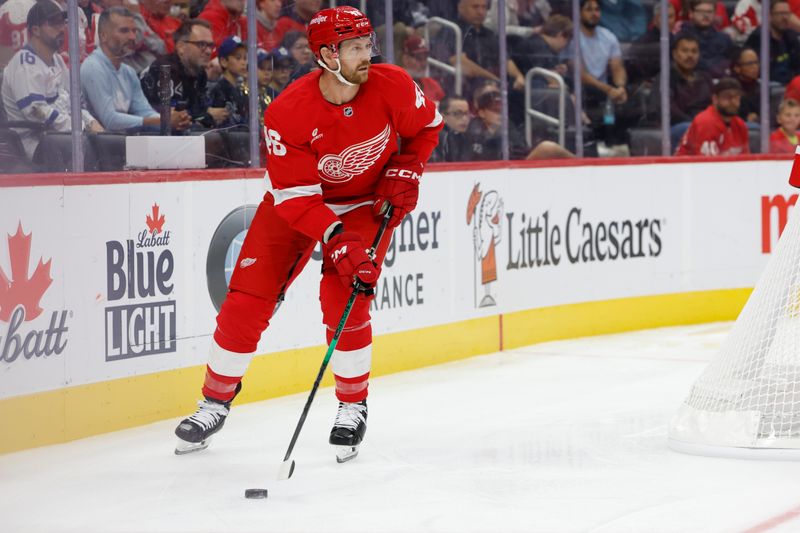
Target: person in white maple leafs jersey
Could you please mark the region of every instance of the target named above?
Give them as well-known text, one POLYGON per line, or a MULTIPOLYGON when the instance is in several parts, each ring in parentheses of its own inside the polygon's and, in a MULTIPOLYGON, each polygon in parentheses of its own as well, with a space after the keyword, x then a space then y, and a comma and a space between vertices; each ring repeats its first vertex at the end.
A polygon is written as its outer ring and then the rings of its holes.
MULTIPOLYGON (((230 282, 229 293, 218 314, 199 410, 178 425, 179 453, 206 448, 208 437, 222 427, 252 356, 276 306, 309 259, 317 242, 322 242, 323 258, 320 300, 329 343, 356 281, 370 289, 376 284, 391 235, 385 235, 373 260, 365 252, 376 233, 387 204, 395 208, 389 225, 393 229, 416 207, 420 176, 435 146, 443 121, 435 106, 402 68, 386 64, 371 64, 376 39, 370 22, 358 9, 346 6, 319 11, 308 24, 309 43, 321 68, 293 82, 267 109, 264 118, 268 174, 273 189, 265 195, 252 222, 230 282)), ((331 365, 340 406, 329 441, 336 446, 358 446, 366 429, 366 402, 371 365, 372 337, 369 306, 370 296, 365 292, 358 295, 346 326, 333 353, 331 365)))

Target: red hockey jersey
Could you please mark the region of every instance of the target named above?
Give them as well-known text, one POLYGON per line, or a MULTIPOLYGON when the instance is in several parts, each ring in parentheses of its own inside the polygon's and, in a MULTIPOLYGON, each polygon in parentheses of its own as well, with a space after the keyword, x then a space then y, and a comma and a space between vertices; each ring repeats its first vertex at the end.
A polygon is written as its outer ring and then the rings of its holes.
POLYGON ((318 240, 341 214, 374 201, 374 192, 382 170, 391 157, 425 164, 438 142, 438 133, 444 123, 435 106, 402 68, 391 65, 377 64, 370 68, 368 81, 361 85, 355 99, 337 106, 323 99, 319 86, 321 70, 310 73, 291 84, 266 110, 264 122, 267 156, 267 169, 277 212, 297 230, 318 240))
POLYGON ((743 120, 737 116, 732 117, 730 124, 726 125, 715 106, 711 105, 696 116, 683 137, 674 155, 687 155, 724 156, 728 155, 749 154, 749 139, 747 127, 743 120))

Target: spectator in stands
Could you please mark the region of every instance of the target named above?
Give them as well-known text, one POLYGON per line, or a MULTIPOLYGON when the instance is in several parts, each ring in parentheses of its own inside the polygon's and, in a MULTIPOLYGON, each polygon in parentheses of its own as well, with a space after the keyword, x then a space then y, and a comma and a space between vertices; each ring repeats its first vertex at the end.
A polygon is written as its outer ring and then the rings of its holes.
MULTIPOLYGON (((502 139, 501 122, 501 95, 498 90, 486 91, 478 97, 476 103, 476 116, 470 121, 468 132, 472 142, 472 160, 502 160, 501 143, 502 139)), ((529 150, 526 145, 522 132, 514 124, 510 124, 508 129, 510 159, 525 159, 529 150)))
POLYGON ((722 79, 714 86, 711 105, 705 110, 696 116, 680 143, 676 151, 676 155, 690 155, 721 156, 745 154, 749 154, 749 139, 747 126, 738 115, 742 91, 740 83, 732 77, 722 79))
POLYGON ((214 39, 215 45, 219 48, 223 40, 231 36, 236 36, 246 42, 247 36, 247 21, 243 13, 245 5, 245 0, 209 0, 202 12, 200 13, 199 18, 209 21, 214 39))
MULTIPOLYGON (((669 0, 676 12, 676 25, 672 31, 680 31, 682 23, 693 20, 691 16, 693 0, 669 0)), ((716 30, 721 31, 731 26, 731 24, 725 4, 721 0, 712 1, 714 5, 714 10, 712 16, 712 25, 716 30)))
MULTIPOLYGON (((642 82, 650 83, 660 73, 660 52, 661 22, 660 3, 655 3, 653 7, 653 17, 647 31, 631 45, 627 60, 627 70, 629 77, 629 83, 638 85, 642 82)), ((667 20, 670 31, 675 24, 675 10, 673 4, 667 3, 667 20)), ((672 33, 668 31, 668 37, 670 49, 674 47, 674 38, 672 33)))
POLYGON ((222 69, 222 77, 210 93, 211 107, 226 107, 229 112, 228 119, 220 123, 221 127, 236 125, 246 125, 248 117, 248 98, 245 92, 247 72, 247 45, 235 35, 224 40, 218 51, 219 62, 222 69))
POLYGON ((445 124, 439 135, 439 142, 431 157, 432 162, 463 162, 472 160, 472 144, 467 132, 470 120, 469 104, 465 98, 458 96, 444 98, 439 104, 439 110, 444 120, 445 124))
MULTIPOLYGON (((692 34, 682 34, 677 37, 672 52, 672 65, 669 78, 670 88, 669 94, 671 131, 671 146, 676 147, 696 115, 708 107, 712 99, 713 81, 708 73, 697 68, 700 53, 698 40, 692 34)), ((660 74, 654 81, 648 109, 657 112, 661 109, 660 74)), ((656 122, 660 122, 660 113, 654 117, 656 122)))
POLYGON ((777 153, 794 154, 798 143, 798 137, 797 130, 800 125, 800 103, 791 99, 786 100, 782 100, 777 113, 777 120, 779 127, 770 135, 770 153, 777 153))
MULTIPOLYGON (((508 36, 528 37, 537 32, 550 17, 553 10, 548 0, 506 0, 506 32, 508 36)), ((490 2, 485 25, 493 31, 498 32, 497 1, 490 2)))
MULTIPOLYGON (((770 81, 777 82, 784 85, 788 84, 794 76, 800 75, 800 42, 798 33, 789 29, 789 21, 791 13, 787 0, 773 0, 770 6, 770 19, 769 23, 770 37, 770 81)), ((762 26, 754 30, 747 39, 746 46, 760 52, 760 43, 762 26)))
POLYGON ((177 30, 181 23, 177 18, 170 16, 171 0, 139 0, 140 11, 143 18, 150 30, 156 34, 165 44, 166 52, 172 54, 175 49, 175 44, 173 38, 173 33, 177 30))
POLYGON ((604 140, 606 145, 611 146, 625 143, 626 127, 623 120, 616 120, 622 117, 616 117, 612 124, 602 118, 605 109, 609 107, 619 109, 628 100, 627 87, 627 74, 622 60, 621 51, 617 38, 607 29, 599 26, 601 15, 598 0, 581 0, 580 25, 579 41, 583 63, 581 71, 581 77, 584 87, 584 109, 593 124, 596 138, 604 140))
POLYGON ((284 35, 280 46, 288 50, 296 65, 301 66, 314 62, 315 58, 311 50, 307 36, 305 32, 297 31, 289 31, 284 35))
MULTIPOLYGON (((3 103, 8 119, 12 121, 26 121, 45 125, 47 130, 69 132, 72 126, 69 90, 69 71, 59 52, 64 43, 66 30, 66 14, 54 3, 46 0, 33 5, 26 15, 26 33, 30 42, 16 53, 5 70, 1 90, 3 103)), ((19 133, 27 157, 36 163, 43 163, 51 156, 42 140, 42 130, 20 129, 19 133)), ((83 109, 81 117, 81 128, 95 133, 104 131, 97 120, 87 111, 83 109)))
POLYGON ((272 76, 273 78, 272 54, 260 48, 257 52, 257 71, 259 94, 259 122, 263 127, 263 119, 266 109, 278 94, 275 91, 271 86, 272 76))
MULTIPOLYGON (((472 160, 502 160, 501 101, 500 91, 489 90, 482 93, 476 100, 477 115, 470 123, 467 130, 472 142, 472 160)), ((526 144, 523 132, 512 123, 508 123, 509 159, 553 159, 575 157, 571 153, 557 144, 550 141, 538 139, 534 141, 535 148, 531 151, 526 144)))
POLYGON ((696 37, 700 45, 700 60, 698 65, 699 69, 710 73, 712 77, 716 79, 725 76, 730 66, 731 57, 733 53, 733 44, 731 38, 725 33, 714 28, 714 5, 713 0, 692 0, 692 8, 690 12, 690 21, 682 25, 679 35, 687 33, 696 37))
POLYGON ((759 117, 760 113, 760 85, 759 81, 760 69, 760 62, 757 54, 753 49, 745 47, 739 50, 734 57, 732 71, 733 69, 733 76, 739 81, 742 86, 743 92, 739 116, 749 123, 748 125, 751 129, 758 128, 759 117))
MULTIPOLYGON (((84 62, 81 67, 81 86, 91 111, 97 117, 106 130, 116 132, 123 132, 144 127, 158 128, 160 124, 159 114, 151 107, 144 95, 138 78, 133 68, 123 63, 123 59, 133 51, 136 41, 136 27, 133 15, 128 9, 121 7, 114 7, 102 12, 98 25, 100 45, 84 62)), ((173 130, 184 130, 189 126, 191 120, 187 112, 172 110, 170 123, 173 130)))
MULTIPOLYGON (((571 20, 562 15, 553 15, 544 23, 539 33, 523 39, 515 39, 516 44, 510 48, 511 57, 522 73, 527 73, 531 68, 538 67, 554 71, 564 77, 570 73, 561 53, 571 41, 573 34, 573 26, 571 20)), ((535 81, 552 85, 556 85, 549 80, 545 81, 538 79, 535 81)), ((509 38, 510 41, 515 38, 509 38)))
POLYGON ((294 62, 288 51, 283 47, 278 47, 271 52, 272 57, 273 73, 270 86, 274 92, 276 98, 286 87, 289 84, 291 76, 295 66, 294 62))
MULTIPOLYGON (((0 5, 0 70, 4 67, 13 54, 26 44, 28 38, 26 28, 27 13, 37 0, 9 0, 0 5)), ((78 10, 79 20, 79 50, 81 59, 86 58, 86 35, 88 24, 86 16, 83 10, 78 10)), ((64 11, 66 11, 66 1, 53 1, 64 11)), ((67 62, 66 48, 66 41, 61 51, 63 57, 67 62)))
POLYGON ((440 84, 433 78, 426 75, 426 69, 429 50, 426 41, 419 36, 413 35, 405 41, 402 51, 400 64, 411 75, 414 80, 420 87, 425 95, 436 104, 446 96, 440 84))
POLYGON ((224 123, 230 114, 224 106, 214 107, 209 106, 206 69, 214 49, 213 39, 209 23, 202 19, 190 19, 180 25, 174 34, 175 52, 161 57, 142 73, 141 84, 145 96, 154 109, 160 110, 159 78, 161 65, 169 65, 171 81, 171 106, 175 109, 186 109, 195 127, 208 128, 224 123))
POLYGON ((602 15, 600 24, 612 32, 620 42, 630 42, 634 41, 643 35, 647 28, 647 14, 640 0, 600 0, 600 8, 602 15))
POLYGON ((284 35, 291 31, 298 31, 306 34, 308 24, 313 16, 321 9, 322 4, 322 0, 294 0, 285 5, 282 15, 278 20, 276 28, 276 36, 281 42, 284 35))
MULTIPOLYGON (((470 94, 478 82, 483 79, 497 80, 499 72, 499 52, 498 37, 496 33, 484 25, 487 13, 489 0, 458 0, 458 17, 456 21, 462 32, 462 53, 461 62, 464 78, 467 84, 464 94, 470 94)), ((435 44, 434 56, 452 65, 456 64, 455 49, 456 51, 455 32, 445 26, 438 35, 435 44)), ((513 80, 513 89, 521 90, 524 86, 524 77, 511 58, 507 64, 508 74, 513 80)))
POLYGON ((257 6, 256 16, 257 24, 257 36, 258 46, 266 50, 271 50, 279 45, 280 41, 277 31, 277 22, 280 15, 281 7, 281 0, 258 0, 256 4, 257 6))

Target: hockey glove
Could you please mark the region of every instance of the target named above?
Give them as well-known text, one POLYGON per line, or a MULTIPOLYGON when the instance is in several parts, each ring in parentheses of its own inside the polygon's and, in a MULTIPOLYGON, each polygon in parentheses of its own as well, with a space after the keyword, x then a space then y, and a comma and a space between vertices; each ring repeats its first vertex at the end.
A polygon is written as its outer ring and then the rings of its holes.
POLYGON ((412 161, 401 163, 393 157, 384 168, 376 189, 376 200, 374 204, 373 211, 376 216, 381 216, 386 210, 389 204, 395 207, 389 222, 389 227, 397 227, 405 217, 416 207, 419 191, 419 182, 423 165, 417 161, 412 161))
POLYGON ((325 252, 331 260, 345 286, 352 287, 356 278, 366 289, 374 286, 378 279, 380 271, 367 254, 367 249, 359 233, 345 231, 332 236, 325 245, 325 252))

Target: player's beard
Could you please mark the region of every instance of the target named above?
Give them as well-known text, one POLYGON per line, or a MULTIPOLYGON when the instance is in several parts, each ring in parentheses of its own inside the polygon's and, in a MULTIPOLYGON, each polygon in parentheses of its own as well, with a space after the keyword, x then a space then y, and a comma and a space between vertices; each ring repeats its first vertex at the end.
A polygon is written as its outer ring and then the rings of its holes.
POLYGON ((360 84, 365 83, 368 79, 370 63, 369 60, 361 63, 351 70, 342 69, 342 77, 349 82, 355 84, 360 84), (359 70, 363 67, 367 68, 364 70, 359 70))

